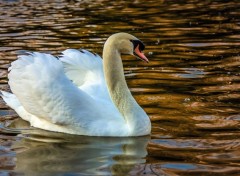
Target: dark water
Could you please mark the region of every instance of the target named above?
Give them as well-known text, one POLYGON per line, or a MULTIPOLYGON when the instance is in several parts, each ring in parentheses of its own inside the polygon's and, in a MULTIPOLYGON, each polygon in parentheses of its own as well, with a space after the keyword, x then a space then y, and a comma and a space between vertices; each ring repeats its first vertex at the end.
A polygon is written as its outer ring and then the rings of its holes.
POLYGON ((7 91, 7 69, 10 62, 16 59, 16 54, 21 50, 41 51, 59 55, 65 48, 84 48, 101 54, 104 41, 110 35, 117 32, 128 32, 140 38, 146 45, 146 54, 151 63, 147 64, 131 57, 124 57, 125 72, 128 84, 136 99, 151 117, 152 123, 152 133, 150 137, 128 138, 100 138, 76 136, 46 132, 35 130, 24 130, 19 134, 18 128, 27 128, 14 112, 5 106, 1 100, 0 120, 1 124, 0 143, 0 175, 130 175, 240 175, 240 169, 240 31, 240 2, 236 0, 229 1, 221 0, 191 0, 187 1, 161 0, 154 0, 112 1, 106 0, 90 1, 66 1, 62 0, 50 1, 38 1, 10 0, 0 2, 0 88, 7 91))

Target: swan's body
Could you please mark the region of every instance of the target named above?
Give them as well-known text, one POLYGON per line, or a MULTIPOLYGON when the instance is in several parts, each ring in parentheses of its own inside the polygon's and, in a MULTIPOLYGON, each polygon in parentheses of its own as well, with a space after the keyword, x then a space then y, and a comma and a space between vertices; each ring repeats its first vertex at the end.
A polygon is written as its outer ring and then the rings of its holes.
POLYGON ((143 60, 148 61, 141 51, 145 48, 140 41, 132 35, 124 33, 118 33, 109 37, 104 46, 103 57, 103 62, 100 57, 85 50, 75 50, 71 49, 65 50, 59 60, 52 55, 34 52, 28 55, 19 56, 18 60, 14 61, 9 69, 9 84, 13 94, 2 91, 2 96, 6 103, 18 113, 20 117, 29 122, 32 126, 43 129, 53 131, 73 134, 95 136, 138 136, 150 134, 151 128, 151 124, 148 117, 132 96, 127 86, 125 79, 122 65, 121 54, 136 54, 143 60))

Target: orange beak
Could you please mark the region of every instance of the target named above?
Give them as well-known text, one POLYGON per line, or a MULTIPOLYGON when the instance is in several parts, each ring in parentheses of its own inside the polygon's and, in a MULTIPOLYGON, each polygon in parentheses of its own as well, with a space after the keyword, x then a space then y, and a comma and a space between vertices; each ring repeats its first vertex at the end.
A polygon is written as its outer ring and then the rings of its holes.
POLYGON ((145 55, 144 56, 144 52, 143 54, 139 49, 139 45, 135 48, 134 53, 134 54, 142 60, 148 63, 149 61, 145 55))

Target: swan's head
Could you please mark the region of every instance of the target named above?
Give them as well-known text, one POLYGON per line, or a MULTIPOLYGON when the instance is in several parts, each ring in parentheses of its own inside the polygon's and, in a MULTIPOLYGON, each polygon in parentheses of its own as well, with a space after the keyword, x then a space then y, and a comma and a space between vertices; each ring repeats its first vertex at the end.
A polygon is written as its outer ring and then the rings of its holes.
POLYGON ((143 43, 137 38, 130 34, 126 33, 117 33, 112 35, 108 38, 108 39, 105 44, 106 46, 106 43, 110 43, 122 54, 128 54, 137 56, 140 59, 146 62, 149 62, 147 58, 142 51, 143 51, 145 47, 143 43))

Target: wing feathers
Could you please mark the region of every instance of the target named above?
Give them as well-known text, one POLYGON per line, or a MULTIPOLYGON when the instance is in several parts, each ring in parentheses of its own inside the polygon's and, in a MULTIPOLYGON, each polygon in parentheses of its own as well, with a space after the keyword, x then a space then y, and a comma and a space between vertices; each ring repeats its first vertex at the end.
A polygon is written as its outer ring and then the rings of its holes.
POLYGON ((63 54, 59 59, 63 64, 65 73, 77 86, 81 86, 85 84, 87 82, 97 83, 98 82, 103 81, 104 77, 103 76, 102 59, 97 55, 95 55, 88 51, 86 50, 82 50, 68 49, 64 51, 63 50, 63 54))
POLYGON ((77 121, 79 115, 79 119, 83 118, 87 118, 83 122, 87 122, 90 120, 86 120, 88 117, 83 113, 90 110, 87 104, 95 105, 90 96, 80 90, 75 86, 71 82, 65 75, 63 68, 62 63, 53 56, 49 54, 37 53, 34 52, 29 55, 19 56, 19 59, 13 62, 10 69, 9 78, 9 84, 13 93, 15 94, 25 109, 30 113, 38 117, 52 122, 58 124, 72 124, 74 120, 77 121))

